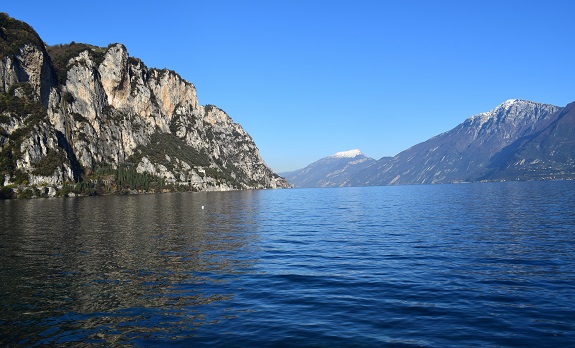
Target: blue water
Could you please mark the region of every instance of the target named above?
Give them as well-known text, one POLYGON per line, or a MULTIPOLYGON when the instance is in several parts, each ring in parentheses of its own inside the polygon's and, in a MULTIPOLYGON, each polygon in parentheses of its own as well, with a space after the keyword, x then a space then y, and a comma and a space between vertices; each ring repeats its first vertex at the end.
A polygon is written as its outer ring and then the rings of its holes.
POLYGON ((198 193, 0 201, 0 346, 86 345, 103 346, 362 346, 437 347, 488 346, 498 347, 553 346, 575 346, 575 182, 525 182, 411 186, 198 193))

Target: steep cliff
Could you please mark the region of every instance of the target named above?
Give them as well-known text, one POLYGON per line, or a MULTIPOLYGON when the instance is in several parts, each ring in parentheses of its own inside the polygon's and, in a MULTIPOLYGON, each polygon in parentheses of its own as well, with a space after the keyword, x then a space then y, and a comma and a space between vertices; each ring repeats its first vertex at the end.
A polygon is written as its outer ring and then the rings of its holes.
POLYGON ((52 194, 58 190, 88 192, 175 190, 220 190, 289 187, 288 183, 265 165, 252 138, 223 111, 212 105, 203 106, 198 103, 195 86, 172 71, 149 68, 140 60, 129 56, 127 49, 121 44, 113 44, 105 48, 73 43, 46 48, 41 40, 31 27, 4 14, 0 14, 0 93, 0 132, 2 184, 23 192, 23 186, 32 185, 52 194))

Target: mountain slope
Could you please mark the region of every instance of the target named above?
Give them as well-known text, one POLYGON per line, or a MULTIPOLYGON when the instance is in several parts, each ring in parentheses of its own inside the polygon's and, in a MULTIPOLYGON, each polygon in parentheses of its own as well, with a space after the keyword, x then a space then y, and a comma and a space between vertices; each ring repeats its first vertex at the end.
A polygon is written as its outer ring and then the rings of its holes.
POLYGON ((252 138, 222 110, 210 105, 204 107, 198 103, 195 87, 173 71, 148 68, 140 59, 130 57, 123 44, 113 44, 105 48, 73 43, 46 48, 37 34, 31 27, 4 14, 0 14, 0 136, 0 166, 1 184, 22 191, 18 186, 49 187, 51 191, 62 189, 67 183, 81 183, 80 190, 98 181, 107 184, 101 191, 150 190, 150 181, 154 190, 213 190, 288 187, 287 182, 269 169, 264 163, 252 138))
POLYGON ((570 103, 547 122, 538 124, 534 133, 519 139, 505 148, 493 158, 490 164, 491 172, 481 179, 496 180, 531 180, 554 179, 575 179, 575 103, 570 103))
POLYGON ((354 176, 350 181, 351 185, 427 184, 434 183, 463 182, 476 181, 489 176, 495 178, 493 166, 493 157, 499 154, 505 148, 522 138, 532 135, 543 125, 550 124, 555 121, 563 108, 521 100, 508 100, 491 111, 479 114, 469 118, 453 129, 414 146, 398 154, 390 160, 386 158, 381 160, 354 176))
POLYGON ((367 157, 358 150, 351 150, 349 151, 339 152, 331 156, 323 158, 313 163, 302 169, 291 172, 282 173, 280 174, 296 187, 332 187, 345 186, 351 177, 361 170, 366 168, 375 163, 375 159, 367 157))

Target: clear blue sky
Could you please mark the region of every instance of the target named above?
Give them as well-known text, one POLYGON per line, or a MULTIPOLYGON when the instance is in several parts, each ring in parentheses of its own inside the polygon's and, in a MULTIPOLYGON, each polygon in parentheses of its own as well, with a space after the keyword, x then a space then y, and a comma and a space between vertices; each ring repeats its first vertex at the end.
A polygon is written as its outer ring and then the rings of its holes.
POLYGON ((265 161, 277 172, 301 168, 318 159, 340 151, 359 148, 368 156, 376 158, 392 155, 455 126, 471 115, 490 110, 508 99, 517 98, 563 106, 575 99, 575 1, 489 1, 378 1, 297 0, 175 1, 36 1, 2 0, 0 10, 33 26, 47 44, 82 42, 103 46, 117 41, 125 44, 131 56, 141 58, 147 66, 172 69, 196 86, 200 104, 217 104, 252 135, 265 161))

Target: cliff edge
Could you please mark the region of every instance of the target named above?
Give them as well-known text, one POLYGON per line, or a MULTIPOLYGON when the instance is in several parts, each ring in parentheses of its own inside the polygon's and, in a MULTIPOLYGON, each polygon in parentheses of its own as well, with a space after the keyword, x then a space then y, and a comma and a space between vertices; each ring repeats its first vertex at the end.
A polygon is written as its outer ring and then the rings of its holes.
POLYGON ((157 191, 257 189, 290 187, 287 181, 266 166, 251 136, 222 110, 212 105, 203 106, 198 103, 195 86, 171 70, 149 68, 140 60, 130 56, 124 44, 112 44, 105 48, 75 43, 46 47, 36 32, 27 24, 11 18, 6 14, 0 14, 0 184, 4 195, 37 196, 63 194, 99 194, 115 192, 148 192, 157 191))

